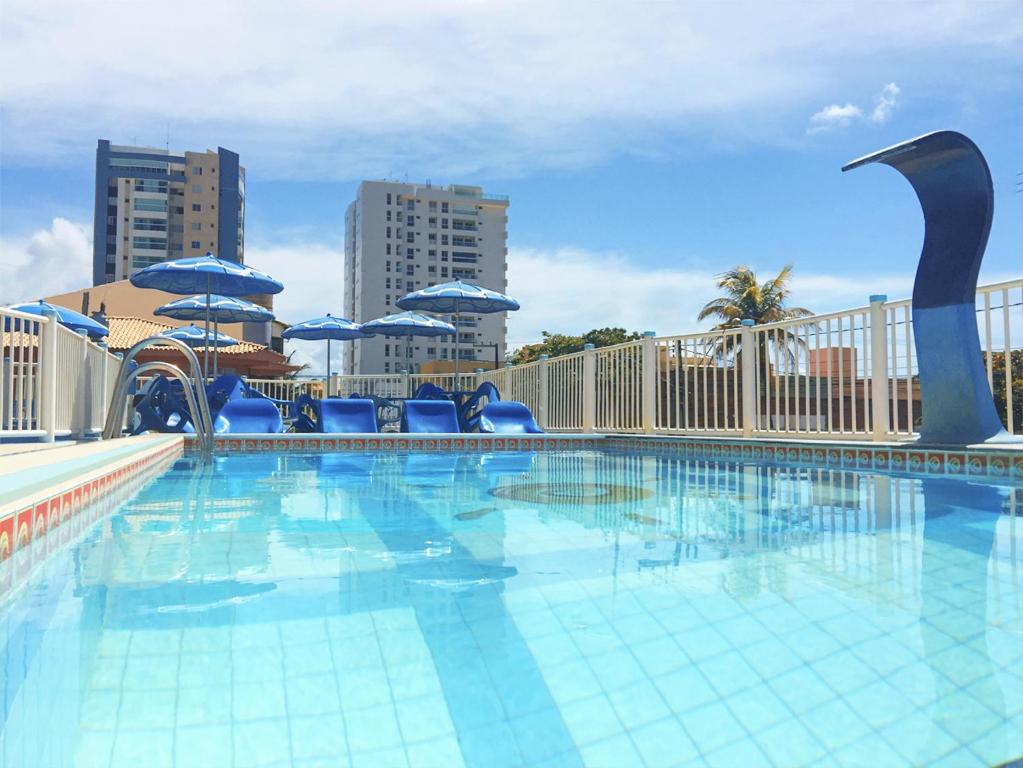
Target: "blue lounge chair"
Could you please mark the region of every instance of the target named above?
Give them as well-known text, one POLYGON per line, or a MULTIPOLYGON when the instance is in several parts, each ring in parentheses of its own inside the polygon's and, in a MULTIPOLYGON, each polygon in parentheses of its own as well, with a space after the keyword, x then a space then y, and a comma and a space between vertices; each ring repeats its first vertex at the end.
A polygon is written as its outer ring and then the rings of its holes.
POLYGON ((403 431, 410 433, 460 433, 458 419, 454 403, 449 400, 407 400, 405 404, 402 420, 403 431))
POLYGON ((484 433, 520 434, 527 433, 544 433, 538 425, 529 410, 523 403, 512 401, 489 402, 481 411, 479 421, 479 432, 484 433))
POLYGON ((325 398, 318 401, 307 395, 302 395, 296 400, 294 408, 297 415, 295 424, 298 431, 328 433, 378 433, 375 401, 367 398, 325 398), (305 407, 312 411, 312 418, 304 411, 305 407))
POLYGON ((242 433, 275 434, 283 431, 283 420, 277 406, 267 398, 242 398, 229 401, 223 405, 214 422, 214 432, 219 434, 226 433, 242 433))

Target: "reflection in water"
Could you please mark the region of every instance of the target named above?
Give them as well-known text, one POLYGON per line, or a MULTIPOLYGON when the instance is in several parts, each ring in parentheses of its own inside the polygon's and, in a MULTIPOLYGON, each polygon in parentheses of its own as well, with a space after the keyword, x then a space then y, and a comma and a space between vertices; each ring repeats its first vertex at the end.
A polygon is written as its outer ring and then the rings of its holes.
MULTIPOLYGON (((408 721, 405 704, 374 712, 398 734, 431 734, 455 751, 446 764, 537 763, 556 756, 565 764, 638 764, 626 754, 594 751, 596 741, 642 745, 643 712, 657 713, 661 746, 682 761, 688 747, 713 755, 722 734, 779 764, 811 763, 825 751, 844 764, 927 764, 961 747, 990 764, 1023 753, 1021 692, 1010 681, 1023 663, 1019 488, 998 483, 611 453, 247 455, 221 457, 208 466, 184 462, 105 519, 64 558, 58 556, 29 599, 6 609, 3 758, 30 747, 10 735, 50 740, 61 755, 81 755, 90 734, 134 732, 142 715, 119 705, 105 722, 99 705, 143 649, 144 668, 178 696, 195 648, 227 661, 234 685, 267 700, 267 668, 278 670, 280 687, 314 677, 305 658, 325 646, 331 687, 307 691, 301 700, 327 700, 347 685, 336 715, 359 721, 352 702, 381 689, 397 701, 406 693, 430 716, 408 721), (59 689, 63 714, 44 733, 23 727, 34 712, 45 711, 59 689), (253 650, 264 665, 232 666, 233 653, 253 650), (781 755, 771 732, 781 721, 789 728, 781 755), (62 689, 43 683, 52 669, 61 669, 62 689)), ((261 748, 271 754, 274 717, 264 713, 261 748)), ((105 764, 128 765, 109 744, 105 764)))

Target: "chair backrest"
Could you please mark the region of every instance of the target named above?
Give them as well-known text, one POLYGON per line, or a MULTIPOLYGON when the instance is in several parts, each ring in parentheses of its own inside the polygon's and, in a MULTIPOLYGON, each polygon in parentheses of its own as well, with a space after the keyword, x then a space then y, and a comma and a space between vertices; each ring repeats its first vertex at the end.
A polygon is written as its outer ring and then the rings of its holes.
POLYGON ((479 431, 486 433, 543 433, 529 410, 523 403, 513 401, 501 401, 487 404, 481 411, 479 422, 479 431))
POLYGON ((280 412, 275 404, 267 399, 255 398, 242 398, 227 402, 221 409, 214 423, 214 433, 241 433, 274 434, 282 432, 283 422, 280 412))
POLYGON ((458 419, 454 403, 448 400, 407 400, 405 404, 403 422, 408 433, 460 433, 458 419))
POLYGON ((376 433, 378 429, 375 403, 369 398, 327 398, 319 401, 317 407, 317 425, 318 431, 328 433, 376 433))
POLYGON ((428 400, 447 399, 447 392, 439 386, 429 382, 424 382, 414 392, 412 399, 417 400, 428 400))

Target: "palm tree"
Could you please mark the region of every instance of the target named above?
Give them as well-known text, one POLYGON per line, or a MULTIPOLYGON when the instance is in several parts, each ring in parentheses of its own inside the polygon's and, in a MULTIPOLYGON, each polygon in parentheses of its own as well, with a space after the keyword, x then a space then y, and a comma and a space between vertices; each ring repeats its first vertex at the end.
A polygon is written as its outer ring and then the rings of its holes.
MULTIPOLYGON (((751 319, 759 325, 814 315, 804 307, 786 307, 791 292, 790 285, 792 265, 787 265, 772 279, 760 284, 749 266, 741 265, 720 275, 716 286, 724 291, 724 295, 714 299, 706 304, 698 315, 699 321, 714 316, 721 320, 713 329, 723 331, 738 328, 743 320, 751 319)), ((794 358, 793 347, 806 346, 800 337, 783 328, 774 330, 767 334, 757 334, 759 386, 763 389, 771 375, 771 353, 773 349, 790 366, 794 358)), ((741 356, 741 340, 735 335, 722 338, 712 345, 712 355, 717 358, 731 360, 736 366, 741 356)))
POLYGON ((743 319, 753 319, 757 325, 813 315, 811 311, 801 307, 785 307, 789 294, 792 265, 786 265, 775 278, 762 284, 757 282, 756 275, 748 266, 742 265, 728 271, 719 276, 717 287, 725 291, 725 295, 708 302, 699 313, 698 321, 715 315, 723 321, 713 327, 716 331, 739 327, 743 319))

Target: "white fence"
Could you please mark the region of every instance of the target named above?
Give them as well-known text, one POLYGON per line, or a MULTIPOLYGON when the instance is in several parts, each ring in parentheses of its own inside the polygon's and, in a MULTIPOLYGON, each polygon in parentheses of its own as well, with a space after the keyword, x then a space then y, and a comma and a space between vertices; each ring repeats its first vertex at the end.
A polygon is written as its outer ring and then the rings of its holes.
POLYGON ((2 323, 3 366, 0 375, 0 438, 9 439, 34 438, 48 440, 68 436, 81 437, 101 432, 120 363, 117 357, 107 352, 105 345, 92 342, 85 335, 71 331, 50 318, 0 308, 2 323))
MULTIPOLYGON (((548 431, 836 438, 886 440, 911 438, 919 426, 921 415, 910 302, 874 297, 867 307, 727 331, 645 337, 640 340, 486 372, 454 374, 405 374, 331 377, 329 393, 336 396, 368 395, 386 398, 410 397, 426 383, 449 390, 469 391, 490 380, 505 398, 524 402, 548 431)), ((0 437, 82 435, 101 430, 119 361, 99 346, 45 318, 0 308, 4 323, 4 353, 0 395, 0 437)), ((986 372, 1002 421, 1011 432, 1023 432, 1023 278, 977 288, 977 319, 986 372)), ((284 402, 305 394, 321 398, 329 392, 325 379, 249 380, 259 392, 284 402)))
MULTIPOLYGON (((736 329, 644 339, 480 374, 480 379, 494 382, 505 398, 520 400, 530 406, 542 427, 554 431, 579 431, 897 440, 912 437, 921 420, 918 374, 913 343, 910 300, 888 302, 884 297, 874 297, 867 307, 736 329)), ((1023 290, 1023 278, 977 288, 978 328, 989 382, 1003 423, 1010 432, 1023 433, 1023 290)))

